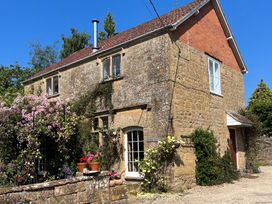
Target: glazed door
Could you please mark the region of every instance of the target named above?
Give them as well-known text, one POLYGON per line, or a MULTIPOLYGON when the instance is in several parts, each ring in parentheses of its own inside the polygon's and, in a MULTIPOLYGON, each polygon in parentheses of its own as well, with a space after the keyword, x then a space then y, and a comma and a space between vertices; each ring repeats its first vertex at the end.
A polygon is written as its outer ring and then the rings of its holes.
POLYGON ((139 178, 140 177, 138 165, 138 161, 143 159, 144 157, 144 139, 143 130, 141 129, 135 129, 128 131, 125 135, 125 141, 126 145, 125 146, 125 150, 126 172, 126 177, 137 178, 139 178))

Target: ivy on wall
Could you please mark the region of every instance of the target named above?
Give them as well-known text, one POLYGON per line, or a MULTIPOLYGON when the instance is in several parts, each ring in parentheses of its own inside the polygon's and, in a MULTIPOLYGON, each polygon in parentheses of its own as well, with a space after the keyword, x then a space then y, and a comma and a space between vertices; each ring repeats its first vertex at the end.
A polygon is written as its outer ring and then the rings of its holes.
POLYGON ((95 88, 90 90, 85 94, 83 95, 74 103, 73 108, 77 115, 83 115, 89 118, 94 118, 96 112, 98 108, 98 101, 99 99, 99 104, 103 104, 109 111, 111 115, 113 111, 112 96, 113 89, 111 80, 107 82, 97 84, 95 88))

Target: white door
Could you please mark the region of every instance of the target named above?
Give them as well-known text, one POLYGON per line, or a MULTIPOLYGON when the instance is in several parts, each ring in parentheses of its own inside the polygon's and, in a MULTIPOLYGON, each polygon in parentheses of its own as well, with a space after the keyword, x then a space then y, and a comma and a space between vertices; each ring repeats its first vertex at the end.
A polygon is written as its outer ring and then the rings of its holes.
POLYGON ((125 153, 126 173, 126 177, 131 178, 139 178, 141 177, 139 173, 138 164, 137 160, 138 161, 143 159, 144 157, 144 137, 143 130, 140 128, 133 128, 135 129, 131 129, 125 133, 125 153))

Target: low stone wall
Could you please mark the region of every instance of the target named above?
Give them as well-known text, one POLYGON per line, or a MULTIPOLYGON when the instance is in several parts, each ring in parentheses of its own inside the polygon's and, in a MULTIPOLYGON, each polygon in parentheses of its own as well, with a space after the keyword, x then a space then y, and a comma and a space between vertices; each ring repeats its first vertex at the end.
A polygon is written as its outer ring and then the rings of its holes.
POLYGON ((85 204, 86 203, 127 203, 128 193, 128 187, 125 185, 121 185, 113 187, 109 187, 109 177, 105 176, 91 177, 83 177, 74 178, 29 185, 21 186, 18 187, 0 188, 0 204, 15 203, 47 204, 64 203, 64 204, 73 203, 85 204))
POLYGON ((272 165, 272 156, 271 158, 272 152, 272 138, 266 137, 262 137, 258 140, 259 146, 259 152, 258 159, 259 163, 261 166, 272 165))

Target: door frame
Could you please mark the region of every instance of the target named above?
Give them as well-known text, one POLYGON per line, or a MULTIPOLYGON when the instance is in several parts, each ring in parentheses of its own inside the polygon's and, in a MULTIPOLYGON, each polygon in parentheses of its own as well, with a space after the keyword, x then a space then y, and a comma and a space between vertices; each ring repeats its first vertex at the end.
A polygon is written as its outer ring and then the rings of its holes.
POLYGON ((125 167, 125 176, 126 178, 137 179, 141 179, 143 178, 140 174, 139 172, 129 172, 128 169, 128 150, 127 152, 128 142, 127 133, 133 131, 141 131, 143 132, 143 136, 144 138, 144 133, 143 128, 137 127, 133 127, 128 129, 124 132, 124 141, 125 139, 124 143, 125 145, 124 149, 125 167))
MULTIPOLYGON (((237 170, 239 170, 239 160, 238 149, 237 134, 237 128, 231 127, 227 128, 230 130, 234 130, 234 135, 235 139, 234 143, 235 141, 235 146, 236 148, 235 149, 236 163, 237 170)), ((229 137, 231 140, 230 135, 230 131, 229 133, 229 137)))

